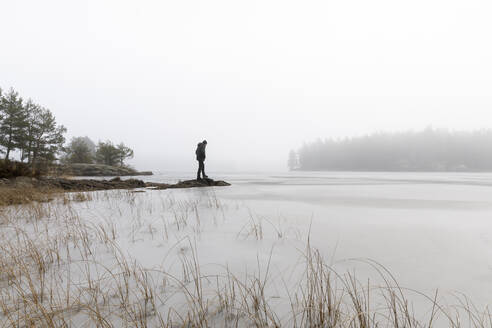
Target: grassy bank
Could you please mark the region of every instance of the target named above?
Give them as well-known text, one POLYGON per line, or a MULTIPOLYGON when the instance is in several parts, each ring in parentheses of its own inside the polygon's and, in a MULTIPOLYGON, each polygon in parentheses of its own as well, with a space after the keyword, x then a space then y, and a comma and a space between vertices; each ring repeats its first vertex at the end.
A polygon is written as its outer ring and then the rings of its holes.
POLYGON ((55 197, 60 196, 63 190, 54 188, 35 188, 31 186, 0 186, 0 206, 16 205, 23 204, 28 204, 32 202, 47 202, 53 200, 55 197))

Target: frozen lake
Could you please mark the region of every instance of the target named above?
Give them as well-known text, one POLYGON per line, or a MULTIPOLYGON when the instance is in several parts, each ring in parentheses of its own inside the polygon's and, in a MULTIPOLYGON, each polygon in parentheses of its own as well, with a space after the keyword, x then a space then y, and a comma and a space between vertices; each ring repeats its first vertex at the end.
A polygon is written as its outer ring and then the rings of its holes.
MULTIPOLYGON (((311 225, 311 242, 340 266, 349 269, 354 263, 346 260, 356 258, 367 258, 379 262, 393 273, 401 285, 431 294, 437 289, 441 292, 462 292, 469 296, 478 304, 492 304, 492 174, 484 173, 358 173, 336 172, 292 172, 272 174, 209 174, 212 178, 223 179, 232 183, 232 187, 215 189, 217 197, 225 201, 239 202, 255 213, 279 225, 303 227, 311 225)), ((156 175, 145 179, 162 182, 191 178, 183 174, 173 173, 156 175)), ((198 189, 178 192, 192 195, 203 193, 198 189)), ((364 265, 359 270, 365 273, 364 265)))
MULTIPOLYGON (((408 305, 411 318, 426 326, 432 316, 434 296, 442 311, 435 319, 435 327, 449 327, 446 315, 466 321, 468 308, 489 324, 463 324, 462 327, 490 327, 490 313, 482 311, 492 303, 492 174, 474 173, 385 173, 313 172, 225 174, 209 172, 210 177, 232 183, 229 187, 152 190, 114 190, 83 193, 67 193, 49 203, 6 208, 0 220, 0 248, 13 250, 0 254, 0 260, 23 274, 10 274, 12 281, 0 290, 1 305, 17 309, 16 316, 25 316, 16 303, 25 298, 24 286, 35 286, 44 292, 39 295, 56 295, 43 303, 51 308, 68 308, 60 313, 74 326, 94 326, 90 312, 72 312, 69 301, 89 307, 97 305, 101 314, 117 326, 128 326, 136 315, 149 320, 148 326, 159 326, 164 319, 180 327, 189 324, 186 318, 202 304, 207 304, 204 314, 210 327, 250 327, 258 314, 257 295, 261 294, 272 319, 281 327, 296 327, 293 321, 307 318, 307 313, 326 298, 312 291, 328 291, 342 308, 340 317, 350 320, 364 311, 382 326, 391 326, 391 293, 400 293, 399 314, 408 305), (29 273, 30 259, 40 259, 39 254, 57 254, 56 261, 47 257, 46 270, 36 274, 33 285, 22 281, 29 273), (352 305, 350 290, 367 301, 365 311, 352 305), (148 295, 152 295, 152 310, 148 311, 148 295), (356 288, 350 287, 350 281, 355 281, 356 288), (240 324, 231 324, 236 318, 240 324)), ((193 178, 192 174, 164 172, 153 176, 136 177, 149 181, 170 183, 193 178)), ((35 315, 40 309, 35 301, 32 311, 35 315)), ((0 324, 9 318, 0 316, 0 324)), ((298 327, 314 326, 306 322, 298 327)))

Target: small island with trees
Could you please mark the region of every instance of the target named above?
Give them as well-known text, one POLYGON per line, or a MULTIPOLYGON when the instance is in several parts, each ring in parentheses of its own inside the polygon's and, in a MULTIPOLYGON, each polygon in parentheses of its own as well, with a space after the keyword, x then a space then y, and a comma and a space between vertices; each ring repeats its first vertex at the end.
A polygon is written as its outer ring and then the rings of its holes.
POLYGON ((492 130, 460 131, 454 131, 435 129, 430 127, 420 131, 413 131, 393 133, 378 133, 360 137, 319 140, 305 144, 297 150, 291 150, 288 157, 288 166, 290 170, 319 171, 386 171, 473 172, 492 172, 492 130))
POLYGON ((28 168, 33 172, 40 171, 47 173, 55 173, 77 176, 112 176, 149 175, 153 172, 138 172, 125 163, 127 159, 133 158, 135 152, 123 143, 115 144, 110 141, 99 141, 97 145, 88 137, 75 137, 65 146, 65 134, 68 130, 62 125, 57 124, 55 117, 50 110, 33 102, 31 99, 25 100, 14 89, 4 92, 0 88, 0 154, 4 155, 2 163, 4 167, 9 166, 28 168), (18 163, 15 163, 14 158, 18 159, 18 163))
POLYGON ((104 142, 99 141, 97 145, 88 137, 73 137, 67 147, 65 147, 63 156, 60 159, 62 171, 75 176, 124 176, 147 175, 152 175, 153 173, 149 171, 140 172, 133 169, 124 162, 128 159, 133 158, 135 152, 123 143, 115 145, 109 140, 104 142))

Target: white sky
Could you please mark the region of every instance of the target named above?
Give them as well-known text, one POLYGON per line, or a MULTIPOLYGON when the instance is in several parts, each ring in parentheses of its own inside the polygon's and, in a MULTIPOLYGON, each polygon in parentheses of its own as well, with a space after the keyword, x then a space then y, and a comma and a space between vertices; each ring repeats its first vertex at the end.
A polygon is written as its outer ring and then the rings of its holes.
POLYGON ((7 89, 12 86, 23 95, 51 109, 59 122, 69 129, 68 137, 89 135, 94 141, 107 139, 124 142, 135 150, 136 158, 131 162, 139 169, 168 170, 195 170, 194 150, 198 140, 208 139, 207 170, 285 170, 288 151, 316 138, 360 135, 376 131, 420 129, 429 125, 454 129, 492 128, 492 1, 378 0, 271 1, 195 0, 154 1, 92 0, 0 0, 2 13, 0 23, 0 87, 7 89))

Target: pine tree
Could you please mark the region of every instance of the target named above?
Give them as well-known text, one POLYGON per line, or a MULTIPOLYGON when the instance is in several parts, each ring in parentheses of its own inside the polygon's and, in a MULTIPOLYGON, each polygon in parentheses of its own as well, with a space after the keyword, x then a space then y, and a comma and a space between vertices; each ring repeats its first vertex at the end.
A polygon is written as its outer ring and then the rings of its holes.
POLYGON ((74 137, 71 141, 66 150, 67 155, 65 160, 70 163, 93 163, 95 155, 95 146, 93 142, 87 137, 74 137))
POLYGON ((299 165, 298 160, 298 154, 293 150, 292 149, 289 153, 288 164, 288 166, 290 170, 294 170, 298 168, 299 165))
POLYGON ((34 141, 35 125, 37 118, 40 114, 40 107, 32 102, 29 98, 25 105, 25 109, 27 113, 27 122, 20 147, 21 149, 21 160, 23 163, 26 158, 28 163, 31 162, 33 142, 34 141))
POLYGON ((124 161, 128 158, 133 158, 134 154, 133 150, 122 143, 121 143, 117 146, 118 152, 118 156, 119 164, 120 166, 124 166, 124 161))
POLYGON ((62 125, 58 126, 54 116, 50 110, 41 107, 37 109, 35 115, 32 116, 32 143, 31 152, 32 154, 29 162, 34 166, 42 161, 46 162, 50 162, 56 159, 56 154, 62 150, 65 140, 64 133, 66 132, 66 128, 62 125))
POLYGON ((1 116, 2 120, 0 126, 0 145, 4 147, 5 154, 5 159, 8 160, 10 156, 11 151, 21 147, 24 141, 25 134, 24 134, 27 123, 28 114, 26 109, 23 105, 23 101, 19 94, 12 89, 10 89, 9 93, 8 93, 2 97, 1 116))
POLYGON ((118 148, 114 146, 112 142, 108 140, 109 141, 103 142, 99 141, 96 152, 96 159, 97 163, 103 164, 111 166, 115 166, 118 163, 119 159, 119 153, 118 148))

